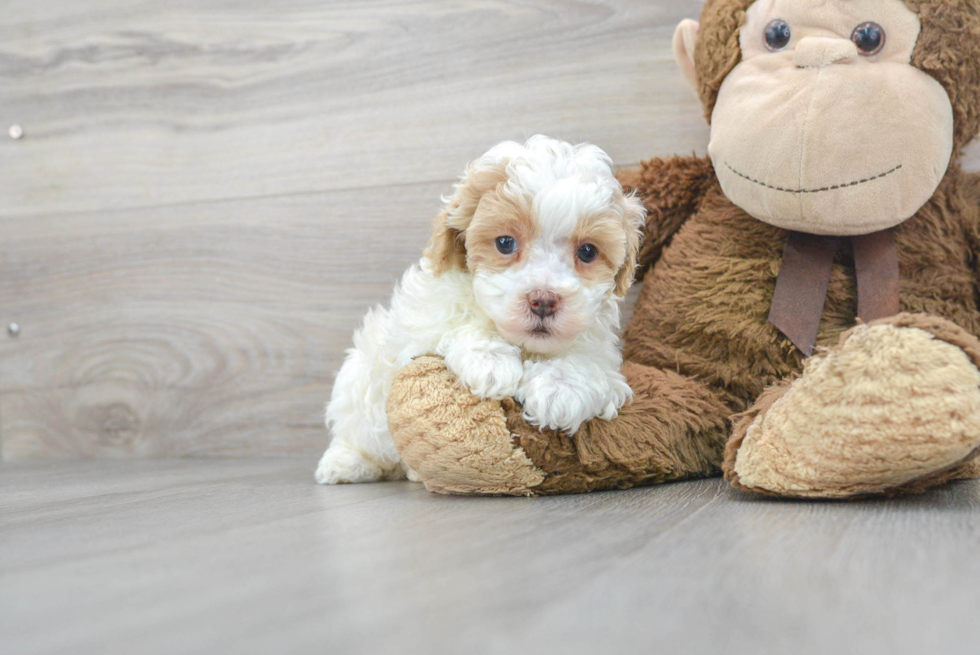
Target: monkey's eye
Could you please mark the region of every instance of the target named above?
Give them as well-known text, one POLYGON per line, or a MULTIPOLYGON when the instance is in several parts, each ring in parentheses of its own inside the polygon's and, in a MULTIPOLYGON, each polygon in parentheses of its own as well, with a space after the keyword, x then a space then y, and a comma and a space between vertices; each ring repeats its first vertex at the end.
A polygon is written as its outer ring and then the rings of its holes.
POLYGON ((598 256, 598 249, 593 244, 585 244, 580 246, 577 252, 577 257, 584 263, 590 263, 598 256))
POLYGON ((789 24, 785 21, 781 19, 775 19, 766 26, 765 33, 765 43, 767 48, 771 51, 775 52, 783 49, 789 44, 792 34, 789 24))
POLYGON ((496 238, 495 243, 497 250, 501 253, 506 255, 513 254, 517 248, 516 240, 512 237, 508 236, 503 236, 496 238))
POLYGON ((865 22, 856 27, 852 33, 851 39, 855 44, 862 55, 869 56, 876 54, 883 48, 885 41, 885 32, 881 26, 873 22, 865 22))

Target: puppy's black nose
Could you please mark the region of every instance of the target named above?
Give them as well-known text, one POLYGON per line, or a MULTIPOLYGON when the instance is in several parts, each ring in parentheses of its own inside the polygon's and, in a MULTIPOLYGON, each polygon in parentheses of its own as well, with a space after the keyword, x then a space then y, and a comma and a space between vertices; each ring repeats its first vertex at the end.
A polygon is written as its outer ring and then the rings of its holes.
POLYGON ((528 294, 527 299, 529 307, 533 313, 542 318, 550 316, 556 313, 560 304, 561 297, 552 292, 535 291, 528 294))

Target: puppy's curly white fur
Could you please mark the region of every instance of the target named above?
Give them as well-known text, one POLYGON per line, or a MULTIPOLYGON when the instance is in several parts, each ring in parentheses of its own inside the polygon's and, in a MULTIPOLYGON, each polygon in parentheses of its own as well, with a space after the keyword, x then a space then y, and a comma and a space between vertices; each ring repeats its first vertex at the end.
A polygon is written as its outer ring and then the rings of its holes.
POLYGON ((447 367, 477 396, 496 399, 512 396, 522 403, 526 420, 536 425, 575 433, 582 423, 596 417, 610 421, 633 394, 619 370, 622 363, 618 334, 621 302, 633 279, 644 211, 638 199, 624 193, 612 173, 610 157, 592 144, 573 145, 536 135, 525 143, 503 142, 469 165, 434 223, 432 238, 420 262, 408 269, 395 289, 389 310, 379 306, 368 312, 336 380, 325 418, 334 438, 315 471, 317 481, 326 484, 412 477, 397 453, 387 427, 386 401, 395 373, 417 356, 434 353, 444 357, 447 367))

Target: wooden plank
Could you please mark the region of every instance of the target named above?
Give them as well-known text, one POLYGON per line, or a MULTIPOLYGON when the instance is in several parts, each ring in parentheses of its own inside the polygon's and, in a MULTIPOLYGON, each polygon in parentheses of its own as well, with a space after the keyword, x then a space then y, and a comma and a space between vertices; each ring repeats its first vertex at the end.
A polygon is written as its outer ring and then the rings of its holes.
POLYGON ((228 455, 318 451, 326 444, 321 412, 350 336, 369 306, 386 299, 401 272, 420 257, 442 194, 452 189, 448 183, 405 186, 390 194, 350 191, 90 214, 8 218, 0 267, 0 325, 15 321, 22 327, 19 338, 0 337, 0 410, 6 459, 47 455, 86 457, 228 455))
POLYGON ((595 653, 642 652, 818 655, 835 652, 898 655, 929 652, 974 654, 980 629, 974 613, 980 568, 973 562, 980 522, 980 481, 957 483, 920 496, 842 503, 783 502, 738 494, 716 479, 628 491, 536 499, 441 497, 408 482, 323 488, 312 484, 307 460, 242 460, 51 463, 0 466, 0 628, 6 651, 37 654, 73 652, 106 654, 323 652, 352 653, 595 653))
POLYGON ((313 3, 303 0, 268 3, 182 0, 168 3, 101 0, 68 9, 53 0, 7 6, 0 30, 0 125, 21 124, 25 135, 21 140, 0 139, 0 216, 86 211, 352 188, 386 188, 392 185, 453 179, 467 162, 498 141, 542 132, 572 140, 591 140, 606 148, 617 162, 630 163, 658 153, 689 152, 706 144, 706 129, 697 103, 676 72, 669 45, 675 23, 699 12, 700 1, 603 0, 591 3, 564 0, 369 1, 313 3))

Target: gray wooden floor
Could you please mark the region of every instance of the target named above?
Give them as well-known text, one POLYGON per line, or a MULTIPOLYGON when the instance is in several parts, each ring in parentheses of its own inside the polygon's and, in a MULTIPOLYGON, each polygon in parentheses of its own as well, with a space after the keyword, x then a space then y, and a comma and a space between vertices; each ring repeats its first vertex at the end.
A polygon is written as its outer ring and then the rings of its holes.
POLYGON ((781 502, 742 496, 714 479, 649 489, 541 499, 454 498, 431 495, 412 482, 322 488, 311 483, 311 461, 294 459, 119 461, 3 464, 0 468, 0 637, 3 653, 510 653, 647 652, 670 653, 976 653, 980 639, 980 483, 961 483, 919 497, 843 504, 781 502))

